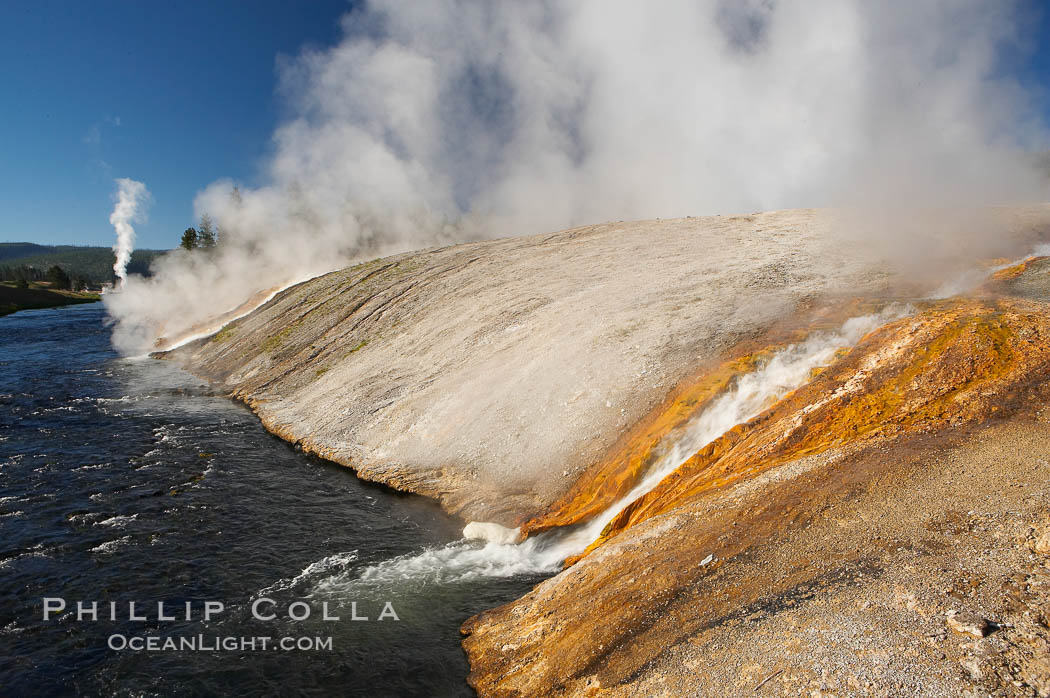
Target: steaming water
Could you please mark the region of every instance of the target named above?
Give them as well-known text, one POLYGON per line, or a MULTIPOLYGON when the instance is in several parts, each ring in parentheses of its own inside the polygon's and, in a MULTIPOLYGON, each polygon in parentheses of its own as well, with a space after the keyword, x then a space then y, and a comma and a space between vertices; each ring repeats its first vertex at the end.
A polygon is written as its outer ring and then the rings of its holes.
POLYGON ((446 516, 430 501, 362 483, 346 469, 305 456, 264 431, 252 414, 165 361, 119 359, 111 349, 100 304, 18 313, 0 319, 0 599, 0 694, 195 695, 236 694, 470 695, 458 627, 470 615, 521 596, 541 579, 530 566, 511 576, 443 573, 429 576, 382 573, 382 561, 437 549, 458 538, 462 523, 446 516), (333 651, 285 652, 114 652, 105 645, 112 632, 126 634, 333 637, 333 651), (195 619, 170 622, 121 620, 77 623, 71 613, 51 623, 41 622, 41 597, 81 600, 198 603, 195 619), (255 621, 247 606, 262 595, 276 600, 278 611, 294 600, 307 599, 316 610, 308 621, 255 621), (385 599, 392 602, 401 622, 351 622, 349 602, 374 619, 385 599), (199 601, 224 600, 228 611, 207 625, 200 618, 199 601), (319 603, 342 606, 340 622, 321 621, 319 603))
POLYGON ((730 388, 690 421, 682 433, 675 433, 655 448, 663 454, 639 483, 622 498, 592 520, 576 526, 544 532, 517 544, 489 543, 480 549, 475 543, 459 542, 379 564, 364 571, 361 580, 421 578, 437 582, 467 579, 479 576, 519 575, 529 573, 550 573, 559 569, 566 558, 583 552, 624 507, 651 490, 695 453, 734 426, 752 419, 784 395, 808 382, 814 369, 828 365, 839 350, 856 344, 864 335, 885 324, 914 312, 912 307, 894 304, 879 313, 850 319, 836 332, 816 332, 804 341, 781 350, 755 371, 737 378, 730 388))
POLYGON ((1050 244, 1039 244, 1029 254, 1014 260, 993 267, 981 269, 970 269, 963 272, 954 278, 950 279, 934 290, 928 299, 935 300, 943 300, 968 293, 987 281, 997 272, 1019 264, 1032 257, 1039 257, 1050 256, 1050 244))
POLYGON ((276 288, 257 303, 251 305, 232 317, 224 319, 221 324, 213 325, 204 330, 177 339, 170 344, 161 346, 158 350, 169 351, 173 350, 195 341, 215 334, 227 325, 248 315, 265 305, 283 290, 314 277, 308 278, 276 288))

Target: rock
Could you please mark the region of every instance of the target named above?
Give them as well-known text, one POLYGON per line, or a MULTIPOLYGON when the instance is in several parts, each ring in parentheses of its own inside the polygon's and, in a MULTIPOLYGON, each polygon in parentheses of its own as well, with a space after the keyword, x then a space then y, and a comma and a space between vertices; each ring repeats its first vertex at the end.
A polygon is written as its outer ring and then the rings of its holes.
POLYGON ((967 611, 960 611, 952 610, 947 613, 946 623, 949 627, 957 633, 970 635, 977 638, 982 638, 990 634, 993 628, 993 624, 987 620, 977 615, 967 611))
POLYGON ((959 660, 962 667, 971 680, 975 681, 979 681, 984 677, 984 673, 978 661, 974 658, 966 658, 959 660))
POLYGON ((1043 528, 1041 532, 1037 529, 1035 532, 1034 539, 1031 544, 1031 548, 1034 552, 1042 554, 1050 554, 1050 526, 1048 526, 1043 528))

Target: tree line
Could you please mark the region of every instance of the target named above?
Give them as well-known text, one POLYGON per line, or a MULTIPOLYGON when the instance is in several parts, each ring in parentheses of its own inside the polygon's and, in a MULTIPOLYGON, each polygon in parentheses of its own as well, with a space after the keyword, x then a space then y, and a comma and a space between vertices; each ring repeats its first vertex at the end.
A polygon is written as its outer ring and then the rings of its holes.
MULTIPOLYGON (((69 275, 71 285, 77 287, 78 281, 86 281, 92 288, 114 280, 113 268, 114 254, 110 247, 94 246, 48 246, 29 243, 0 243, 0 281, 15 282, 25 281, 29 283, 47 281, 50 269, 57 265, 69 275)), ((133 252, 128 268, 129 273, 148 275, 150 266, 153 260, 166 252, 162 250, 138 249, 133 252)))
POLYGON ((45 271, 26 264, 12 266, 0 266, 0 280, 7 281, 14 281, 18 288, 28 288, 31 282, 49 282, 52 289, 79 291, 87 289, 91 284, 90 280, 80 275, 71 275, 59 265, 53 265, 45 271))
POLYGON ((191 227, 186 229, 183 234, 179 246, 188 251, 196 249, 210 250, 217 246, 219 238, 219 234, 214 228, 211 217, 207 213, 203 214, 198 228, 191 227))

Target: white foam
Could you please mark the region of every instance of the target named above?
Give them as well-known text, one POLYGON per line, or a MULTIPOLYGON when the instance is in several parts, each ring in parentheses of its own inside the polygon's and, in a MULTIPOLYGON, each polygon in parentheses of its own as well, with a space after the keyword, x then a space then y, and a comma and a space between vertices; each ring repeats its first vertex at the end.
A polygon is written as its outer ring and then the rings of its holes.
POLYGON ((282 579, 258 592, 257 597, 280 591, 288 590, 305 581, 317 576, 343 570, 358 559, 358 551, 354 550, 330 555, 318 561, 309 564, 298 574, 291 578, 282 579))
POLYGON ((95 547, 91 548, 89 552, 100 553, 109 553, 130 543, 132 539, 131 535, 114 540, 105 542, 95 547))
POLYGON ((463 530, 463 538, 470 540, 481 540, 501 544, 509 544, 518 543, 521 539, 520 528, 511 529, 496 523, 488 522, 469 522, 463 530))
POLYGON ((564 558, 560 551, 550 551, 551 538, 540 535, 530 538, 519 544, 505 544, 490 542, 483 544, 473 541, 457 541, 438 548, 426 549, 420 553, 401 556, 366 568, 356 580, 328 579, 327 587, 334 590, 357 582, 370 585, 393 586, 421 584, 447 584, 465 582, 481 578, 506 577, 556 572, 561 568, 564 558))
POLYGON ((88 512, 84 513, 69 516, 68 519, 69 523, 84 524, 91 522, 96 522, 103 514, 96 512, 88 512))
POLYGON ((125 527, 127 523, 137 519, 138 514, 134 514, 130 515, 118 515, 102 520, 95 522, 94 525, 121 528, 125 527))

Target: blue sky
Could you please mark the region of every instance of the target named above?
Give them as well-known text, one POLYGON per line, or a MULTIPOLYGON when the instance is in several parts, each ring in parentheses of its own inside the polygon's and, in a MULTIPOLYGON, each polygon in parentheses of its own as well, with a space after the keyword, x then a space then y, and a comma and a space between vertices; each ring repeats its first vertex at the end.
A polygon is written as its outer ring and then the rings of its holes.
MULTIPOLYGON (((138 247, 174 247, 184 227, 194 224, 192 204, 196 191, 225 176, 251 185, 255 183, 274 128, 283 114, 275 92, 277 57, 296 55, 305 45, 329 46, 340 38, 338 19, 349 7, 349 0, 274 0, 186 2, 92 0, 85 2, 42 0, 0 2, 0 87, 3 97, 0 128, 0 241, 27 241, 55 244, 112 244, 113 232, 108 222, 116 176, 144 181, 154 196, 148 223, 138 226, 138 247)), ((1036 89, 1050 80, 1050 47, 1040 38, 1050 36, 1049 13, 1037 11, 1027 26, 1034 53, 1008 56, 1003 70, 1036 89)), ((1044 1, 1034 0, 1027 7, 1038 10, 1044 1)))
POLYGON ((282 109, 274 92, 276 56, 297 54, 304 45, 331 46, 340 36, 338 20, 349 6, 347 0, 274 0, 187 2, 89 0, 85 2, 39 0, 0 3, 0 89, 3 95, 0 119, 0 241, 28 241, 46 244, 112 244, 113 231, 108 222, 116 176, 143 180, 155 197, 147 223, 137 227, 140 247, 173 247, 183 229, 193 223, 192 201, 198 189, 223 176, 252 183, 282 109))

